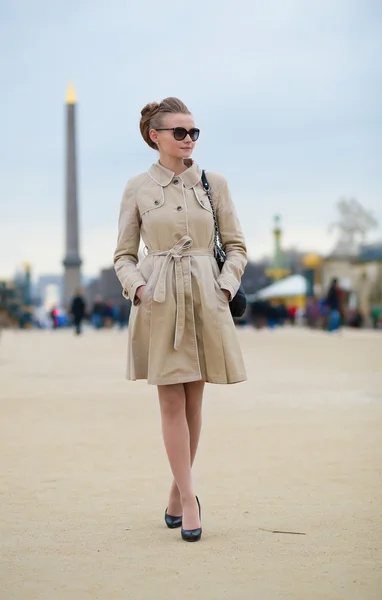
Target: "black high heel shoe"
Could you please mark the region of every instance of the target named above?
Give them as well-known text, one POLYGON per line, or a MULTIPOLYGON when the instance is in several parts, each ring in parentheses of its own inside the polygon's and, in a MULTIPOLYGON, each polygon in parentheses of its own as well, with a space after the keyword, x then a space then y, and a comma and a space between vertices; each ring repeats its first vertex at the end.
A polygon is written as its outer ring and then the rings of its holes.
MULTIPOLYGON (((190 530, 185 530, 182 526, 181 531, 182 540, 190 542, 195 542, 200 540, 202 535, 202 527, 190 530)), ((201 522, 201 508, 198 497, 196 496, 197 503, 199 508, 199 518, 201 522)))
POLYGON ((165 522, 168 528, 172 529, 176 528, 181 527, 182 523, 182 516, 173 516, 168 514, 166 508, 165 515, 165 522))

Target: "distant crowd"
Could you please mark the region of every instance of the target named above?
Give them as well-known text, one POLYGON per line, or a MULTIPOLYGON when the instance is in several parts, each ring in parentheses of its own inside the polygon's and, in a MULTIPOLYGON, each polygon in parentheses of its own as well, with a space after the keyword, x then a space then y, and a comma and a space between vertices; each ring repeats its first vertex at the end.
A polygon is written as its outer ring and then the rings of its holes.
POLYGON ((77 335, 81 334, 84 323, 88 323, 96 329, 111 328, 117 326, 120 330, 128 326, 131 306, 131 302, 122 298, 120 304, 115 304, 108 300, 104 300, 100 295, 96 297, 92 306, 88 306, 82 290, 78 291, 71 301, 70 308, 67 314, 58 307, 53 307, 50 311, 49 315, 52 328, 56 329, 73 325, 77 335))
POLYGON ((314 329, 321 329, 331 332, 339 330, 343 326, 361 328, 370 322, 375 330, 382 328, 381 311, 380 306, 373 306, 369 315, 363 315, 359 308, 349 306, 347 294, 339 285, 338 280, 334 277, 326 294, 322 298, 308 297, 303 308, 289 302, 288 305, 280 300, 276 301, 255 301, 250 303, 245 318, 240 324, 250 324, 256 328, 267 327, 272 328, 287 324, 305 326, 314 329))
MULTIPOLYGON (((271 328, 282 326, 286 324, 304 326, 315 329, 321 329, 331 332, 339 330, 343 326, 362 328, 365 324, 365 316, 356 308, 350 308, 345 292, 339 286, 337 279, 333 279, 327 293, 321 298, 311 297, 306 299, 304 309, 290 301, 286 303, 280 300, 266 301, 253 301, 249 303, 245 316, 235 322, 240 326, 248 325, 258 328, 266 327, 271 328)), ((71 302, 70 309, 67 314, 57 307, 53 307, 49 314, 51 328, 56 329, 73 325, 76 335, 81 334, 84 322, 98 330, 116 327, 120 329, 128 328, 131 306, 131 302, 122 298, 119 304, 104 299, 100 296, 96 297, 92 306, 88 306, 82 290, 78 290, 71 302)), ((382 329, 381 307, 373 307, 367 318, 374 328, 382 329)))

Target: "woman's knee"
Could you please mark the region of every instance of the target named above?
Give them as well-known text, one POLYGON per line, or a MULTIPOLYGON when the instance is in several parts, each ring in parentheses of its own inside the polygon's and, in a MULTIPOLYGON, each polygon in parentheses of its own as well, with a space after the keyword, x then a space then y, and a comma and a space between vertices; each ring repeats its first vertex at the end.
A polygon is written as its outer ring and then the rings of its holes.
POLYGON ((177 416, 185 412, 185 395, 184 388, 182 384, 178 384, 174 385, 158 386, 158 393, 160 405, 161 413, 166 416, 171 417, 177 416))

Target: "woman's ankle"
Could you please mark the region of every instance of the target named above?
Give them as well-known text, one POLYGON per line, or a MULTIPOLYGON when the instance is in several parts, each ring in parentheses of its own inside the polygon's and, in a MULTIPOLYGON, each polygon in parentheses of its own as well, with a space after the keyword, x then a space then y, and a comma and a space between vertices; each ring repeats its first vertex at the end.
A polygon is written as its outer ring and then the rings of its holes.
POLYGON ((180 497, 182 505, 192 504, 196 502, 196 498, 195 493, 191 490, 192 491, 185 494, 181 494, 180 497))

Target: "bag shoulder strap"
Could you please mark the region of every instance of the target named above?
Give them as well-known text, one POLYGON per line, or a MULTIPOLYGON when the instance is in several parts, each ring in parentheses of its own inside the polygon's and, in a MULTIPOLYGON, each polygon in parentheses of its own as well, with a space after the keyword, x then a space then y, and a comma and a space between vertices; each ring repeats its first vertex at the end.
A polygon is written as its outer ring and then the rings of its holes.
POLYGON ((223 250, 220 232, 217 219, 216 213, 211 194, 211 189, 208 181, 206 175, 205 170, 202 170, 202 174, 201 179, 203 186, 206 192, 211 206, 214 222, 214 229, 215 245, 219 254, 223 257, 225 254, 223 250))

